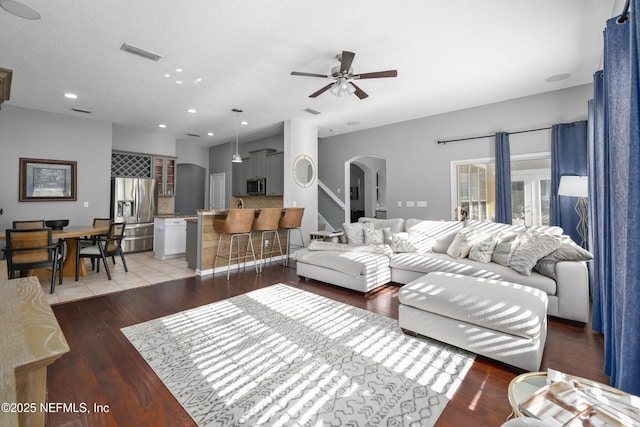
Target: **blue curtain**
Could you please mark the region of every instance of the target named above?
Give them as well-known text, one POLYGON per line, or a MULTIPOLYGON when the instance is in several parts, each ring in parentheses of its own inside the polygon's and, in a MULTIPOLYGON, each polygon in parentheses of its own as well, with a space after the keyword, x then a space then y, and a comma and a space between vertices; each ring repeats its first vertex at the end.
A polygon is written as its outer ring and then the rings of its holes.
POLYGON ((510 160, 510 155, 509 134, 505 132, 498 132, 495 136, 495 193, 496 198, 495 215, 495 222, 511 224, 513 215, 512 214, 511 183, 510 160))
POLYGON ((591 103, 593 131, 590 155, 590 166, 593 176, 590 191, 591 223, 592 227, 591 241, 594 258, 593 328, 605 335, 605 373, 611 376, 611 384, 633 394, 640 395, 640 197, 640 123, 638 102, 640 95, 638 52, 639 44, 638 28, 640 23, 637 13, 640 0, 631 0, 631 20, 618 24, 618 17, 608 20, 605 32, 604 73, 596 73, 594 80, 594 99, 591 103))
POLYGON ((576 243, 580 244, 582 239, 576 228, 580 219, 575 210, 575 206, 578 199, 574 197, 558 196, 557 193, 561 175, 587 176, 588 172, 587 147, 587 121, 580 121, 575 123, 557 124, 552 126, 551 153, 551 188, 550 211, 550 225, 560 226, 566 235, 570 236, 576 243))

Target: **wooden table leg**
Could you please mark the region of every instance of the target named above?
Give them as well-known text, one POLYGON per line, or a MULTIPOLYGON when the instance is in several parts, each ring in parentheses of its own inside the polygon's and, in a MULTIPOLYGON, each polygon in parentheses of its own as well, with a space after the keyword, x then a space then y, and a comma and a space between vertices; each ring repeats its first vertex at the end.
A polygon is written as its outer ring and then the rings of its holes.
MULTIPOLYGON (((68 276, 75 277, 76 262, 76 258, 77 250, 76 252, 77 238, 65 238, 66 246, 66 255, 65 259, 63 263, 63 276, 68 277, 68 276)), ((87 275, 86 269, 81 259, 79 266, 79 276, 83 277, 87 275)))

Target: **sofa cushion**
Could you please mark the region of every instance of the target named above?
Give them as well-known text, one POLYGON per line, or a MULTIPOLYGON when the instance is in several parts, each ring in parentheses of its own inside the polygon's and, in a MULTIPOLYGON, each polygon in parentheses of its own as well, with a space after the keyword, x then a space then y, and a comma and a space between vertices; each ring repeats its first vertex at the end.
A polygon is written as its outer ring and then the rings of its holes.
POLYGON ((469 253, 476 240, 476 231, 471 228, 464 228, 458 232, 447 250, 447 254, 453 258, 465 258, 469 253))
POLYGON ((553 279, 556 279, 556 263, 562 261, 587 261, 593 259, 593 255, 589 252, 579 246, 567 236, 563 236, 562 238, 560 247, 548 255, 539 260, 533 270, 553 279))
POLYGON ((369 244, 384 244, 384 233, 382 229, 376 229, 369 227, 363 227, 364 237, 364 243, 368 245, 369 244))
POLYGON ((513 253, 519 244, 520 242, 518 234, 502 231, 496 236, 497 242, 492 255, 492 262, 505 266, 508 266, 513 253))
POLYGON ((357 245, 365 243, 364 236, 364 229, 367 228, 373 229, 373 224, 367 223, 344 223, 343 228, 348 244, 352 244, 357 245))
POLYGON ((389 257, 381 253, 370 252, 376 246, 371 246, 361 247, 356 246, 350 250, 346 251, 338 250, 317 250, 301 249, 295 252, 295 258, 297 262, 309 264, 318 266, 341 272, 356 278, 363 275, 375 274, 378 268, 388 268, 389 264, 389 257))
POLYGON ((405 305, 452 319, 459 320, 490 329, 530 339, 539 339, 542 323, 546 322, 547 296, 544 292, 529 287, 503 281, 484 280, 461 275, 441 273, 432 273, 403 286, 399 292, 399 303, 405 305))
POLYGON ((380 229, 389 228, 392 233, 397 233, 405 231, 405 218, 396 218, 384 219, 365 217, 360 217, 357 222, 364 223, 372 223, 375 230, 376 229, 380 229))
POLYGON ((427 254, 411 253, 395 253, 391 256, 390 263, 390 267, 421 273, 440 272, 456 273, 476 277, 497 280, 502 280, 525 285, 541 290, 550 295, 555 295, 557 289, 555 280, 533 271, 530 276, 521 275, 509 267, 500 265, 493 263, 486 264, 471 260, 467 258, 457 259, 452 258, 446 254, 431 253, 427 254))
POLYGON ((404 232, 399 233, 392 234, 392 239, 390 245, 391 248, 394 253, 416 253, 416 248, 412 243, 408 233, 404 232))
POLYGON ((561 243, 561 237, 528 229, 522 237, 518 246, 515 250, 509 262, 509 267, 518 272, 524 275, 530 275, 533 268, 540 259, 559 248, 561 243))
POLYGON ((471 248, 467 257, 472 260, 484 263, 488 263, 492 261, 492 256, 497 243, 497 236, 488 236, 482 240, 476 241, 471 248))
POLYGON ((410 236, 412 242, 415 247, 417 252, 424 253, 432 252, 445 253, 459 230, 463 228, 463 223, 456 221, 439 221, 415 219, 407 219, 405 222, 405 227, 410 236))

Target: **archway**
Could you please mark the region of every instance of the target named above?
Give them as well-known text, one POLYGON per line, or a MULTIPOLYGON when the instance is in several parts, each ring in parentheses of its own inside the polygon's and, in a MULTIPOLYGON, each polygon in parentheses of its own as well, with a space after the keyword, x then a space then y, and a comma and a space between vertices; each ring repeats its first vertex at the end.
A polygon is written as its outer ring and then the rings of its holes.
POLYGON ((357 221, 358 216, 377 217, 383 216, 381 212, 386 212, 387 201, 386 192, 386 159, 380 156, 374 155, 363 155, 351 158, 345 162, 345 222, 353 222, 357 221))

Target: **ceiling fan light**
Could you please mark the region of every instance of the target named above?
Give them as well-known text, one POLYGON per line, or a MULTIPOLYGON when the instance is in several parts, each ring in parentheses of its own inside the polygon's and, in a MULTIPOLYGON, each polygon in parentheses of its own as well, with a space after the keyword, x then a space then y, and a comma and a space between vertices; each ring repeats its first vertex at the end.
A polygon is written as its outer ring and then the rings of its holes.
POLYGON ((356 88, 352 85, 354 84, 349 83, 348 88, 347 90, 350 95, 355 93, 356 92, 356 88))
POLYGON ((340 91, 340 86, 336 81, 335 85, 334 83, 330 89, 330 91, 332 94, 337 96, 340 91))

